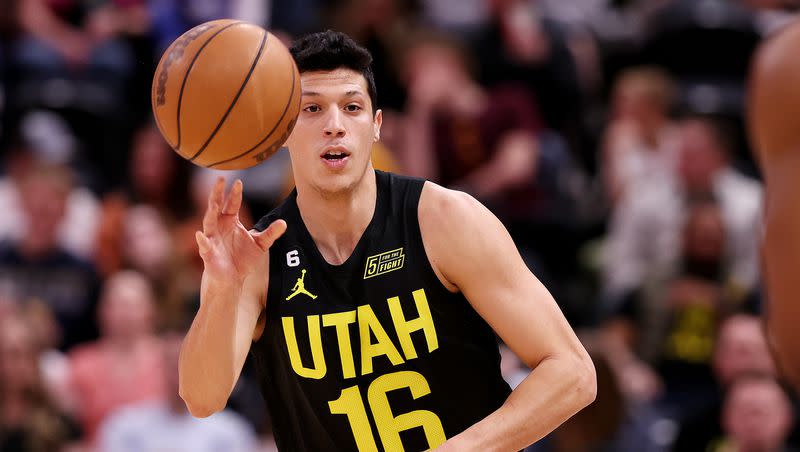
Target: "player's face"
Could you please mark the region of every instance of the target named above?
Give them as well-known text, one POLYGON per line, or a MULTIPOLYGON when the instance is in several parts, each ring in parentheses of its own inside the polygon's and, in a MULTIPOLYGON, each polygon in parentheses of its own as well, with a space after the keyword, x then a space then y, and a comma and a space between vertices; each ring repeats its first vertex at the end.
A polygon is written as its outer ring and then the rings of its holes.
POLYGON ((305 184, 326 195, 345 192, 354 188, 363 178, 368 168, 371 168, 371 145, 379 139, 382 114, 379 110, 374 115, 367 89, 367 82, 361 73, 347 69, 337 69, 332 71, 314 71, 301 74, 302 93, 300 114, 292 133, 286 144, 290 150, 295 180, 298 185, 305 184))

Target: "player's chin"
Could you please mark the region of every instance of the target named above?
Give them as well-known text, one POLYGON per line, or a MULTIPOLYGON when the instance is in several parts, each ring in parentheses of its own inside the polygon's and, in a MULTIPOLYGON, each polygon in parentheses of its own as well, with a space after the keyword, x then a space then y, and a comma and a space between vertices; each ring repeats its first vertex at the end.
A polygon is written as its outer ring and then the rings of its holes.
POLYGON ((329 195, 332 195, 344 193, 352 189, 355 184, 355 178, 351 171, 330 171, 324 168, 316 179, 318 187, 320 191, 329 195))

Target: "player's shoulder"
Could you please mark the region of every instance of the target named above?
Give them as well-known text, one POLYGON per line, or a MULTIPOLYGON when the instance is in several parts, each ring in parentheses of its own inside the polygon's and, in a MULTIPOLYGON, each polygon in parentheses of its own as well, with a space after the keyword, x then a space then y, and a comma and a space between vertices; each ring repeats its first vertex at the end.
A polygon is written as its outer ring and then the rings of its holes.
POLYGON ((500 226, 496 217, 482 204, 470 194, 460 191, 446 188, 431 182, 426 182, 420 197, 418 212, 419 229, 425 249, 430 259, 438 265, 445 265, 444 261, 449 261, 451 256, 462 254, 475 249, 476 238, 493 234, 500 226), (452 253, 458 249, 461 253, 452 253))
POLYGON ((469 193, 445 188, 431 182, 425 182, 418 207, 419 227, 425 249, 432 266, 444 285, 451 291, 457 289, 454 277, 464 272, 464 265, 483 263, 488 249, 486 245, 499 237, 498 233, 503 231, 503 226, 491 212, 469 193))
POLYGON ((479 201, 469 194, 465 192, 446 188, 427 180, 422 187, 419 204, 419 215, 420 221, 430 221, 457 224, 467 218, 483 213, 486 209, 479 201))

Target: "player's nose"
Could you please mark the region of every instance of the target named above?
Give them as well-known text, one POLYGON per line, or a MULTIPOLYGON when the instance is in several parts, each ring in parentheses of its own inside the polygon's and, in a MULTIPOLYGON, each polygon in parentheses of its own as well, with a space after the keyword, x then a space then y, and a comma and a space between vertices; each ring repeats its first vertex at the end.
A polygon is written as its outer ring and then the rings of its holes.
POLYGON ((326 137, 343 137, 346 133, 342 119, 342 114, 336 107, 328 110, 325 124, 323 131, 326 137))

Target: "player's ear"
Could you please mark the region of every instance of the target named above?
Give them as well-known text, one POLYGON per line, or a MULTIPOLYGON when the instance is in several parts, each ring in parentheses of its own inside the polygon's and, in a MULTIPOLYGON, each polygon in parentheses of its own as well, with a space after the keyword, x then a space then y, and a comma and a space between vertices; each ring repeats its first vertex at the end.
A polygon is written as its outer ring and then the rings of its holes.
POLYGON ((375 142, 380 141, 380 131, 382 123, 382 110, 378 109, 375 113, 373 124, 374 133, 373 140, 375 142))
POLYGON ((297 130, 296 126, 290 134, 284 143, 283 146, 288 148, 290 149, 294 148, 295 133, 297 130))

